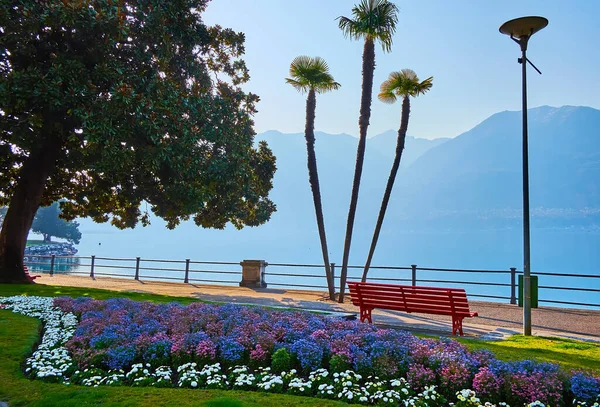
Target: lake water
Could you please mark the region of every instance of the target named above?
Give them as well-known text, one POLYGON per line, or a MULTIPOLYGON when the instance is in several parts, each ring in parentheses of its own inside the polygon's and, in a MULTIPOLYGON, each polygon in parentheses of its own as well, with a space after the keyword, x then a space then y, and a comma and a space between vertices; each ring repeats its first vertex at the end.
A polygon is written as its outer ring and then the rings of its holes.
MULTIPOLYGON (((221 231, 200 229, 188 221, 174 230, 168 230, 158 219, 149 227, 122 231, 106 224, 99 225, 84 219, 80 227, 83 237, 79 246, 79 255, 129 259, 141 258, 142 278, 163 275, 178 281, 183 281, 185 259, 210 262, 230 262, 234 264, 216 265, 191 264, 191 270, 212 270, 222 272, 218 274, 194 272, 190 276, 200 281, 226 281, 236 285, 241 279, 241 268, 238 263, 245 259, 263 259, 270 263, 319 264, 322 260, 317 230, 288 230, 284 233, 268 224, 257 228, 249 228, 238 231, 232 228, 221 231), (179 263, 154 263, 146 259, 179 260, 179 263), (174 271, 159 271, 152 268, 168 268, 174 271)), ((410 230, 400 227, 394 230, 383 230, 372 265, 409 267, 412 263, 422 267, 497 270, 522 269, 522 230, 514 228, 495 230, 466 231, 448 230, 410 230)), ((535 229, 531 230, 531 254, 532 272, 569 273, 600 276, 600 232, 596 229, 535 229)), ((510 274, 429 272, 419 271, 417 278, 419 285, 456 286, 465 288, 470 295, 510 296, 510 287, 470 285, 465 282, 510 283, 510 274), (432 283, 422 280, 443 280, 455 282, 446 284, 432 283)), ((297 284, 316 289, 326 286, 323 268, 268 266, 266 280, 273 288, 297 284)), ((540 299, 600 304, 600 292, 567 291, 541 288, 540 299)), ((600 289, 600 278, 559 277, 542 275, 538 277, 540 286, 600 289)), ((371 235, 357 230, 354 235, 350 264, 364 264, 371 235)), ((96 265, 107 264, 125 267, 118 269, 96 267, 96 272, 118 273, 133 278, 135 271, 135 260, 108 261, 98 259, 96 265)), ((343 238, 342 231, 328 235, 331 261, 337 263, 336 272, 339 276, 343 238)), ((369 278, 410 278, 411 270, 371 270, 369 278)), ((89 274, 89 260, 82 259, 78 271, 89 274)), ((349 279, 358 279, 363 271, 359 269, 351 269, 349 279)))

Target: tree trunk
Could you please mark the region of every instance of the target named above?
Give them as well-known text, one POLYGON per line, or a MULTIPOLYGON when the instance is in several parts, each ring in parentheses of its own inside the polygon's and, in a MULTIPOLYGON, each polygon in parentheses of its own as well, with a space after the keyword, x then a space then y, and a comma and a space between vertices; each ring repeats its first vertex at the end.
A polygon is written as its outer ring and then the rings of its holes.
POLYGON ((340 278, 340 289, 339 302, 342 303, 344 298, 348 264, 354 222, 358 198, 366 144, 367 131, 370 119, 374 70, 375 66, 375 60, 374 41, 367 39, 364 45, 362 71, 362 76, 363 80, 360 111, 359 126, 360 133, 357 151, 357 156, 350 204, 348 216, 344 247, 342 268, 340 278))
POLYGON ((362 281, 365 282, 382 226, 389 201, 395 180, 399 167, 404 148, 410 112, 410 104, 409 97, 405 96, 403 100, 402 109, 401 124, 399 129, 395 156, 391 171, 389 176, 381 206, 372 241, 367 260, 363 271, 362 281))
POLYGON ((46 140, 38 151, 33 152, 25 162, 21 170, 18 183, 12 196, 0 234, 0 283, 27 283, 32 282, 25 275, 23 268, 23 257, 28 233, 31 227, 34 217, 41 202, 47 179, 55 168, 61 147, 58 142, 46 136, 46 140))
POLYGON ((311 89, 308 95, 306 109, 306 113, 305 136, 307 148, 307 164, 309 175, 309 182, 311 187, 316 216, 317 223, 327 280, 329 295, 331 301, 335 299, 334 279, 331 273, 325 229, 320 190, 320 186, 318 176, 316 156, 314 146, 315 142, 314 129, 316 103, 315 90, 311 89))
POLYGON ((47 234, 43 234, 43 241, 48 243, 51 242, 51 235, 47 234))

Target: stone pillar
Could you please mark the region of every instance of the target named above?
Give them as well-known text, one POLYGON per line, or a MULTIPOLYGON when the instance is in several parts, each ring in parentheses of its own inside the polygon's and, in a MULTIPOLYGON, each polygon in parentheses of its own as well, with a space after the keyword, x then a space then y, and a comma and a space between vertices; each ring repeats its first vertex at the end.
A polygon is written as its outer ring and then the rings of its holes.
POLYGON ((240 263, 242 267, 242 280, 238 285, 242 287, 257 288, 266 288, 268 284, 264 281, 264 277, 265 267, 269 264, 263 260, 245 260, 240 263))

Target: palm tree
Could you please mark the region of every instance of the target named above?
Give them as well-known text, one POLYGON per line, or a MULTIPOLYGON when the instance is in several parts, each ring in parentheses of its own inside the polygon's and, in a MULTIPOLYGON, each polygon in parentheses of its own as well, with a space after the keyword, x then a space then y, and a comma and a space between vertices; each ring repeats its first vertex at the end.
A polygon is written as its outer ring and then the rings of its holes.
POLYGON ((374 45, 376 41, 380 42, 384 52, 391 52, 392 38, 396 29, 398 9, 395 5, 387 0, 362 0, 359 4, 354 6, 352 10, 353 19, 342 16, 338 18, 339 27, 348 38, 355 39, 364 39, 364 45, 362 65, 362 89, 359 124, 360 135, 358 144, 355 170, 344 245, 343 260, 340 281, 340 291, 339 302, 343 302, 347 275, 348 262, 361 178, 366 144, 367 129, 369 124, 372 98, 373 78, 375 63, 375 50, 374 45))
POLYGON ((367 260, 363 271, 362 281, 365 282, 379 236, 394 183, 400 163, 405 142, 410 112, 410 97, 416 97, 429 91, 432 86, 433 77, 420 81, 415 72, 409 69, 404 69, 398 72, 392 72, 387 80, 382 83, 378 97, 382 102, 389 103, 394 103, 398 97, 402 97, 402 107, 401 122, 398 134, 395 156, 389 178, 386 187, 367 260))
POLYGON ((286 82, 302 93, 308 92, 306 107, 305 137, 307 148, 307 163, 309 175, 309 182, 311 187, 323 257, 330 299, 334 300, 335 293, 333 276, 330 267, 322 206, 315 151, 314 146, 315 141, 314 130, 316 103, 316 94, 338 89, 341 85, 334 80, 324 59, 318 57, 298 56, 291 62, 289 74, 291 78, 286 78, 286 82))

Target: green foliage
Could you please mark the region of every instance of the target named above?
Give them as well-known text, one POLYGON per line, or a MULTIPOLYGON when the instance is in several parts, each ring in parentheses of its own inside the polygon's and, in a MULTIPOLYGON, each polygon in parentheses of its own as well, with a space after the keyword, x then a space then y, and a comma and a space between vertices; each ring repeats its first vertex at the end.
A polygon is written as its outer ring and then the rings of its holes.
POLYGON ((292 366, 292 359, 288 351, 284 348, 280 348, 272 355, 271 364, 271 369, 276 373, 280 373, 284 371, 289 371, 292 366))
POLYGON ((65 239, 70 242, 75 244, 79 244, 81 237, 81 233, 78 229, 79 223, 75 221, 67 221, 60 218, 61 212, 58 202, 54 202, 52 205, 45 207, 40 207, 37 212, 32 225, 32 231, 44 235, 44 240, 49 242, 51 236, 65 239))
POLYGON ((397 100, 397 96, 406 97, 416 97, 429 91, 432 86, 433 77, 429 77, 421 82, 415 72, 409 69, 402 69, 404 70, 390 73, 389 77, 381 85, 378 97, 383 103, 393 103, 397 100))
POLYGON ((341 15, 338 19, 338 23, 339 27, 348 38, 355 39, 363 39, 375 42, 376 41, 380 42, 385 52, 390 52, 393 41, 392 38, 396 30, 396 25, 398 21, 398 9, 396 5, 386 0, 362 0, 359 4, 354 6, 352 10, 353 19, 341 15))
POLYGON ((352 366, 349 362, 346 357, 338 355, 333 355, 330 360, 329 363, 329 371, 332 373, 336 373, 344 372, 352 368, 352 366))
POLYGON ((0 3, 0 147, 0 205, 6 205, 19 186, 23 174, 40 173, 43 165, 54 166, 46 183, 41 203, 46 206, 64 197, 63 214, 65 220, 86 215, 101 223, 108 221, 120 228, 134 227, 138 222, 148 223, 148 212, 139 210, 143 202, 171 227, 192 217, 197 225, 208 228, 224 228, 229 221, 237 228, 260 225, 270 218, 276 207, 268 198, 275 169, 275 158, 264 141, 254 146, 253 116, 258 96, 242 91, 241 86, 250 79, 242 57, 244 50, 244 34, 217 26, 206 26, 201 18, 209 0, 144 1, 140 0, 104 1, 24 1, 0 3), (45 165, 46 151, 54 151, 58 158, 45 165))

